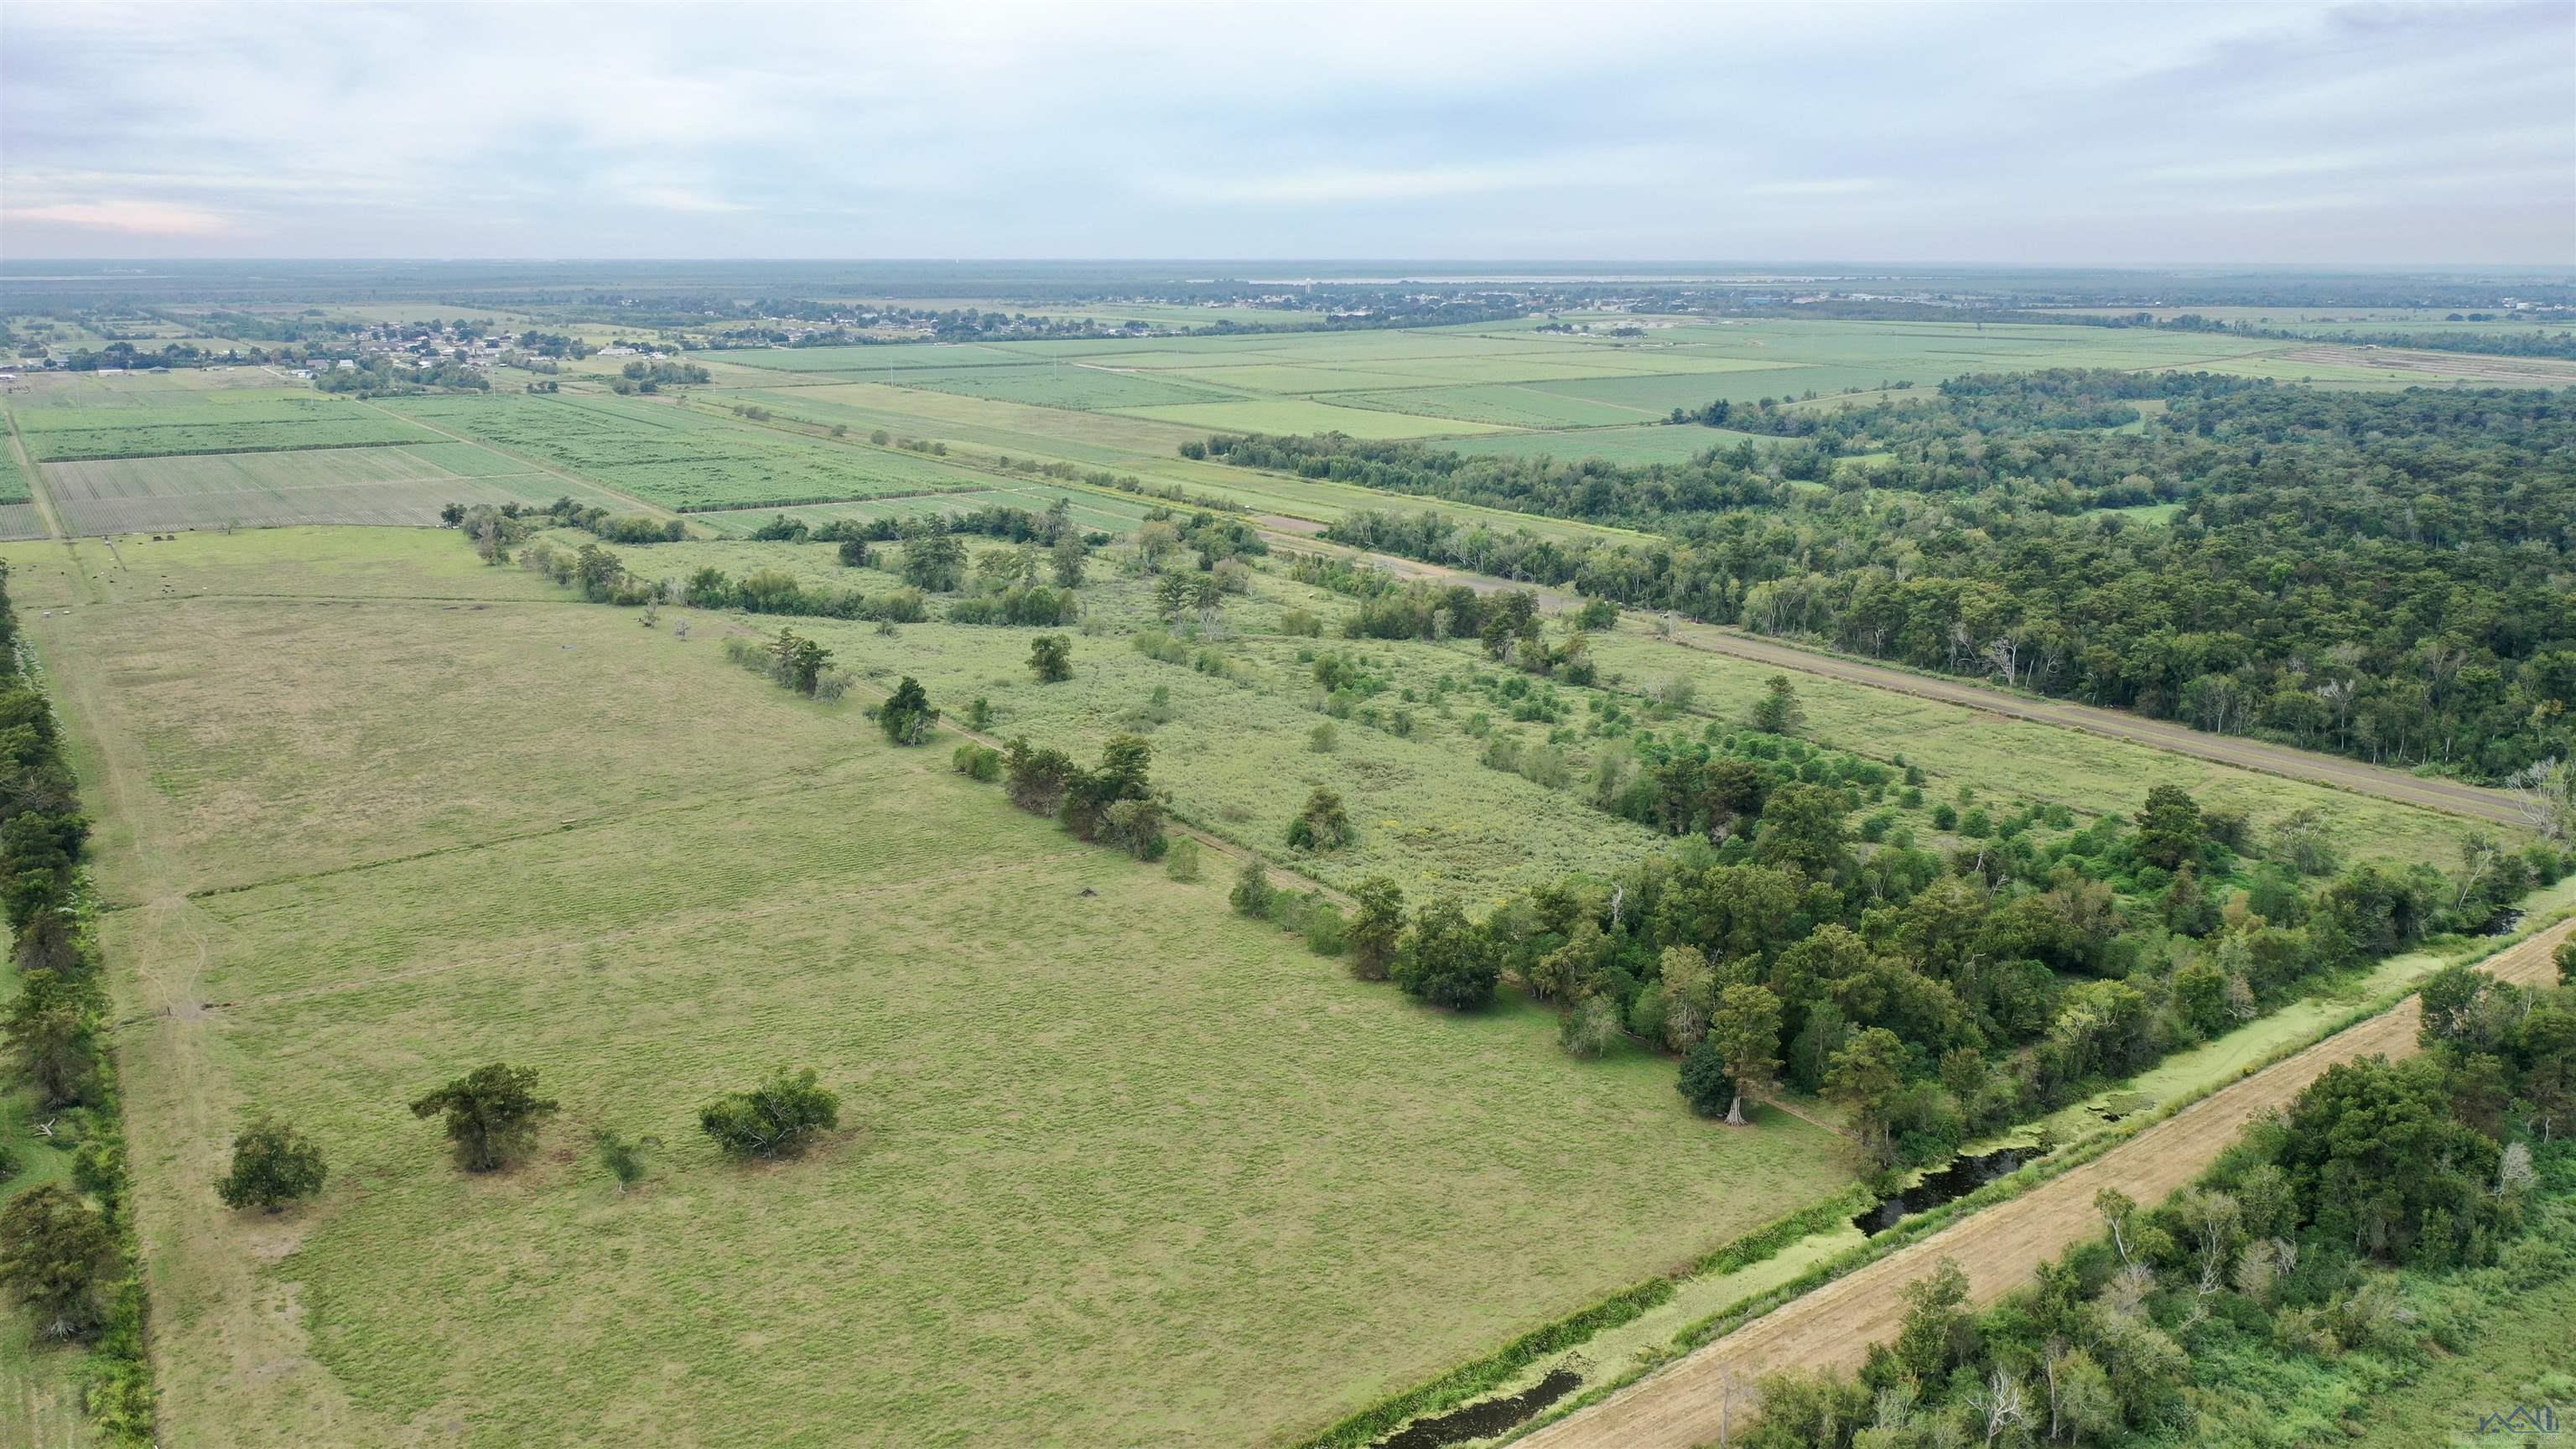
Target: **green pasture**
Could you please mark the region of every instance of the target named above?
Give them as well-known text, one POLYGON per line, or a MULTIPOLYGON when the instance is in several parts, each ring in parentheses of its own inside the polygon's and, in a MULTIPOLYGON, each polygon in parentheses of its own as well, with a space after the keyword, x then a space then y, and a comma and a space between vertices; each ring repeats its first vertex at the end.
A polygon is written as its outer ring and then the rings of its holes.
POLYGON ((1242 394, 1225 389, 1170 380, 1152 374, 1117 370, 1099 364, 1055 363, 1016 367, 969 367, 950 370, 916 369, 893 375, 901 385, 1037 406, 1089 411, 1240 401, 1242 394))
POLYGON ((663 400, 567 394, 559 397, 431 397, 399 399, 387 404, 409 418, 590 478, 618 492, 681 510, 849 499, 883 494, 978 486, 976 476, 909 453, 841 444, 691 411, 663 400))
MULTIPOLYGON (((2005 798, 2060 804, 2087 816, 2132 814, 2154 784, 2175 784, 2188 790, 2205 806, 2243 811, 2258 831, 2299 808, 2317 808, 2345 860, 2426 861, 2456 869, 2460 840, 2477 826, 2440 813, 2190 757, 2051 724, 2013 719, 1815 675, 1789 672, 1809 717, 1809 738, 1886 761, 1899 755, 1929 772, 2005 798)), ((1616 632, 1594 636, 1594 653, 1604 669, 1616 669, 1633 681, 1688 680, 1696 687, 1695 708, 1731 724, 1741 721, 1778 667, 1680 646, 1631 623, 1616 632)))
POLYGON ((309 393, 298 395, 194 393, 173 390, 152 404, 132 407, 16 406, 11 416, 33 460, 47 462, 210 453, 365 446, 436 441, 434 434, 357 402, 309 393))
MULTIPOLYGON (((857 709, 804 703, 721 659, 722 619, 648 630, 431 532, 286 530, 147 546, 185 596, 156 602, 95 544, 10 549, 33 641, 56 679, 95 811, 110 966, 144 1016, 122 1044, 168 1444, 784 1442, 829 1424, 834 1443, 1236 1443, 1285 1440, 1847 1183, 1833 1140, 1794 1119, 1728 1133, 1688 1116, 1661 1061, 1634 1052, 1580 1064, 1553 1049, 1554 1015, 1510 1004, 1468 1019, 1428 1011, 1224 910, 1222 868, 1195 886, 1074 840, 947 769, 946 748, 894 751, 857 709), (563 1107, 526 1163, 489 1179, 462 1175, 401 1103, 442 1077, 495 1056, 536 1066, 563 1107), (844 1131, 799 1162, 749 1168, 722 1161, 693 1129, 698 1102, 781 1065, 814 1066, 844 1097, 844 1131), (205 1188, 233 1128, 254 1109, 291 1116, 331 1155, 332 1188, 281 1219, 225 1212, 205 1188), (647 1180, 621 1197, 586 1145, 594 1128, 658 1138, 647 1180)), ((976 670, 937 628, 905 626, 906 668, 976 670)), ((1157 771, 1187 801, 1193 753, 1175 723, 1159 729, 1157 771)), ((1175 689, 1214 738, 1225 701, 1175 689)), ((1076 669, 1121 679, 1083 636, 1076 669)))

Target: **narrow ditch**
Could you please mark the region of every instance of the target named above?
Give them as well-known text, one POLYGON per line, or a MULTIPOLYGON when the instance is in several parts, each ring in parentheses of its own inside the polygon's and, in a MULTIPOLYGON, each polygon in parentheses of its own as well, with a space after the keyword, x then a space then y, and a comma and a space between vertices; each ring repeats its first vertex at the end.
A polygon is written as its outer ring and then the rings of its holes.
POLYGON ((1537 1384, 1520 1394, 1474 1402, 1445 1414, 1416 1421, 1376 1442, 1371 1449, 1439 1449, 1443 1446, 1500 1435, 1563 1397, 1582 1382, 1582 1376, 1568 1367, 1550 1371, 1537 1384))

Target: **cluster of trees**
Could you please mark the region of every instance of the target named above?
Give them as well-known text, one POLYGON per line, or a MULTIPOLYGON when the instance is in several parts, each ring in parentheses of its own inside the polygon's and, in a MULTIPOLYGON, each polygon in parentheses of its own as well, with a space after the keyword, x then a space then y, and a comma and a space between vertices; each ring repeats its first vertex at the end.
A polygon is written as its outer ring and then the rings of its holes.
POLYGON ((768 677, 780 687, 831 704, 841 699, 854 681, 848 671, 830 667, 833 652, 812 639, 783 627, 775 638, 762 645, 737 635, 726 638, 724 649, 730 661, 768 677))
POLYGON ((1819 460, 1848 445, 1895 455, 1822 491, 1789 489, 1797 456, 1713 453, 1688 466, 1475 458, 1337 437, 1237 441, 1230 454, 1413 493, 1667 531, 1669 544, 1590 547, 1420 515, 1357 513, 1328 531, 1335 540, 1778 634, 1819 639, 1851 652, 2397 765, 2431 764, 2491 780, 2544 759, 2576 756, 2576 615, 2562 597, 2576 520, 2576 400, 2541 392, 2322 393, 2239 380, 2068 373, 1953 379, 1938 400, 1824 414, 1836 436, 1800 447, 1819 460), (2167 406, 2127 432, 2101 429, 2102 408, 2149 395, 2167 406), (2134 527, 2117 507, 2178 501, 2169 523, 2134 527))
POLYGON ((1899 1449, 1968 1443, 2020 1446, 2115 1443, 2271 1444, 2303 1408, 2291 1395, 2316 1380, 2350 1380, 2339 1400, 2461 1346, 2454 1330, 2414 1309, 2412 1287, 2447 1280, 2465 1284, 2485 1317, 2509 1308, 2513 1293, 2562 1275, 2576 1242, 2576 1150, 2549 1137, 2549 1122, 2563 1120, 2576 1039, 2576 991, 2523 992, 2463 970, 2440 983, 2470 1024, 2425 1027, 2427 1054, 2394 1064, 2380 1056, 2331 1067, 2281 1115, 2254 1124, 2202 1179, 2149 1208, 2107 1188, 2095 1200, 2105 1233, 2038 1267, 2035 1282, 1980 1313, 1968 1308, 1968 1280, 1953 1261, 1907 1289, 1908 1306, 1894 1342, 1874 1346, 1858 1377, 1790 1372, 1761 1382, 1762 1418, 1742 1440, 1753 1449, 1899 1449))
MULTIPOLYGON (((545 1123, 562 1110, 558 1100, 541 1095, 537 1069, 494 1061, 443 1084, 410 1103, 414 1116, 439 1119, 460 1167, 475 1174, 500 1171, 529 1153, 545 1123)), ((781 1070, 749 1089, 721 1094, 700 1107, 700 1130, 730 1157, 774 1160, 801 1154, 822 1134, 839 1127, 840 1097, 821 1084, 816 1070, 781 1070)), ((263 1120, 237 1140, 231 1182, 282 1178, 279 1201, 311 1196, 324 1177, 319 1150, 291 1129, 263 1120)), ((618 1180, 621 1193, 644 1175, 643 1150, 659 1143, 653 1138, 630 1140, 611 1130, 594 1137, 603 1162, 618 1180)), ((277 1204, 255 1196, 252 1200, 273 1209, 277 1204)))
MULTIPOLYGON (((0 1062, 29 1095, 55 1146, 73 1149, 71 1178, 24 1189, 0 1209, 0 1291, 25 1308, 40 1337, 93 1339, 93 1382, 87 1398, 95 1425, 114 1443, 147 1443, 152 1423, 149 1372, 144 1349, 144 1298, 138 1278, 116 1070, 106 1045, 108 1001, 97 951, 81 906, 78 867, 89 829, 49 702, 21 665, 17 622, 0 563, 0 895, 19 989, 0 1014, 0 1062)), ((0 1177, 10 1176, 15 1164, 0 1159, 0 1177)))
POLYGON ((872 594, 856 589, 836 589, 802 583, 796 576, 780 569, 763 568, 737 579, 711 565, 696 570, 675 588, 663 590, 670 600, 708 609, 738 609, 752 614, 793 615, 895 624, 920 622, 928 618, 927 602, 920 590, 909 585, 872 594))
MULTIPOLYGON (((567 496, 560 496, 538 516, 554 526, 573 528, 591 533, 610 543, 637 545, 682 541, 686 536, 685 524, 679 519, 657 520, 641 515, 613 515, 603 507, 580 505, 567 496)), ((469 510, 463 504, 448 504, 440 510, 443 526, 463 527, 469 510)), ((524 510, 518 517, 534 521, 524 510)))
MULTIPOLYGON (((1076 838, 1110 844, 1143 861, 1160 860, 1171 847, 1165 831, 1169 794, 1154 788, 1148 775, 1153 746, 1140 736, 1121 734, 1107 740, 1099 766, 1086 769, 1060 749, 1033 746, 1024 736, 1011 740, 1000 755, 1000 773, 1009 801, 1030 813, 1054 817, 1076 838)), ((983 778, 980 768, 966 772, 983 778)))
POLYGON ((662 387, 708 383, 712 375, 705 367, 691 363, 637 359, 626 363, 611 384, 613 391, 620 395, 658 393, 662 387))
MULTIPOLYGON (((2473 836, 2458 873, 2364 865, 2337 875, 2314 818, 2278 821, 2256 862, 2248 823, 2159 785, 2131 820, 2107 819, 2042 844, 2043 810, 1954 821, 1965 838, 1945 858, 1875 816, 1853 831, 1850 812, 1894 783, 1890 769, 1762 733, 1674 751, 1619 789, 1639 815, 1686 837, 1683 846, 1603 878, 1573 877, 1516 897, 1470 927, 1456 902, 1427 902, 1389 956, 1355 961, 1447 1006, 1474 1007, 1506 980, 1562 1010, 1560 1042, 1575 1055, 1595 1056, 1622 1036, 1680 1058, 1682 1092, 1703 1112, 1740 1115, 1740 1096, 1784 1082, 1847 1104, 1869 1147, 1885 1161, 1929 1161, 1977 1134, 2037 1115, 2248 1019, 2319 973, 2343 970, 2445 933, 2481 930, 2523 890, 2558 879, 2571 863, 2546 845, 2513 852, 2473 836)), ((1310 850, 1341 802, 1312 801, 1291 842, 1310 850)), ((1390 882, 1356 893, 1366 902, 1402 901, 1390 882)), ((1237 896, 1265 915, 1269 897, 1247 886, 1237 896)))

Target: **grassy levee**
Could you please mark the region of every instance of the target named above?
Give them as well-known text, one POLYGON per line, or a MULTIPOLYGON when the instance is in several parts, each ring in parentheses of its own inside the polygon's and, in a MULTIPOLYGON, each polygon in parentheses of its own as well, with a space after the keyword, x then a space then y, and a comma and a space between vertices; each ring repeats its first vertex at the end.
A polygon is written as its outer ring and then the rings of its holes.
POLYGON ((1692 1120, 1653 1057, 1574 1064, 1553 1049, 1553 1015, 1521 1006, 1463 1019, 1417 1008, 1223 909, 1223 881, 1191 885, 1073 840, 948 769, 945 750, 894 751, 856 710, 802 702, 723 662, 711 628, 684 642, 621 611, 532 597, 529 575, 481 568, 452 536, 349 532, 186 537, 118 570, 96 543, 13 547, 30 634, 52 667, 91 789, 118 1002, 168 1443, 782 1443, 1274 1442, 1366 1404, 1849 1182, 1828 1134, 1791 1120, 1741 1135, 1692 1120), (496 1057, 537 1066, 564 1107, 529 1162, 493 1178, 462 1175, 403 1102, 454 1072, 496 1057), (727 1165, 693 1129, 700 1101, 784 1064, 817 1066, 845 1094, 847 1131, 801 1163, 727 1165), (224 1212, 208 1190, 232 1131, 252 1109, 281 1111, 324 1144, 334 1177, 321 1201, 278 1218, 224 1212), (620 1197, 586 1143, 600 1126, 662 1139, 646 1183, 620 1197))

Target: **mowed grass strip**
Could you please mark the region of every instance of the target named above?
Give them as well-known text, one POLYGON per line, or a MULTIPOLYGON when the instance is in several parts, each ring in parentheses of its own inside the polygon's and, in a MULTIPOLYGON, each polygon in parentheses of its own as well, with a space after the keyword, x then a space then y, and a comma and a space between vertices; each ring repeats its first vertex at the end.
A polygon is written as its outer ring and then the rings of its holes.
MULTIPOLYGON (((724 663, 710 636, 683 642, 598 606, 235 600, 30 611, 102 807, 103 873, 172 882, 260 870, 265 885, 109 913, 108 956, 147 1017, 125 1044, 169 1443, 381 1442, 426 1433, 466 1443, 1234 1444, 1283 1440, 1842 1184, 1831 1139, 1794 1121, 1726 1133, 1686 1115, 1664 1063, 1637 1055, 1583 1065, 1553 1050, 1553 1015, 1525 1008, 1460 1019, 1421 1009, 1225 912, 1222 881, 1190 886, 1070 838, 948 771, 944 750, 893 751, 856 711, 803 703, 724 663), (565 1107, 530 1162, 498 1178, 466 1178, 401 1103, 451 1072, 497 1056, 537 1065, 565 1107), (848 1134, 795 1165, 747 1169, 720 1161, 691 1126, 702 1099, 784 1063, 815 1065, 844 1095, 848 1134), (225 1213, 206 1191, 231 1125, 253 1108, 285 1112, 321 1139, 335 1166, 326 1198, 284 1222, 225 1213), (621 1199, 586 1147, 594 1127, 661 1137, 651 1180, 621 1199), (291 738, 263 737, 281 673, 310 701, 291 738), (237 770, 250 750, 278 763, 209 810, 203 784, 237 770)), ((422 595, 456 584, 433 570, 410 575, 422 595)))

